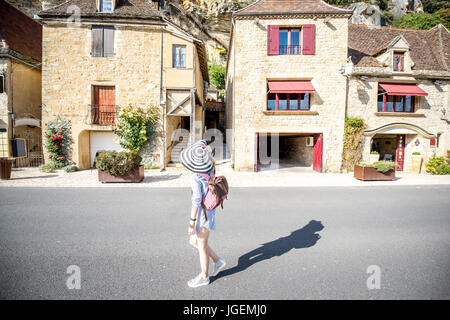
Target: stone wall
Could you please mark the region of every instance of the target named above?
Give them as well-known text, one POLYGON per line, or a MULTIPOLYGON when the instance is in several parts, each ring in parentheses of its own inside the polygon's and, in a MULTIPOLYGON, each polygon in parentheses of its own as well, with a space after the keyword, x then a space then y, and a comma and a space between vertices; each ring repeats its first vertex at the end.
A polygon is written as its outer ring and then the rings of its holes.
POLYGON ((258 24, 251 20, 237 20, 235 29, 236 43, 235 47, 236 53, 235 62, 231 54, 230 61, 235 64, 236 70, 234 77, 235 84, 234 113, 234 165, 237 170, 252 170, 254 165, 255 141, 255 133, 262 132, 307 133, 323 133, 324 139, 323 167, 325 172, 340 172, 343 143, 344 113, 346 80, 340 71, 341 66, 346 63, 348 26, 347 18, 333 18, 326 24, 322 18, 312 19, 261 19, 258 24), (279 113, 270 115, 265 112, 267 108, 267 83, 268 79, 300 79, 311 80, 316 90, 311 99, 311 111, 297 114, 279 113), (267 25, 275 25, 286 26, 305 24, 316 24, 316 55, 301 55, 267 56, 267 25))

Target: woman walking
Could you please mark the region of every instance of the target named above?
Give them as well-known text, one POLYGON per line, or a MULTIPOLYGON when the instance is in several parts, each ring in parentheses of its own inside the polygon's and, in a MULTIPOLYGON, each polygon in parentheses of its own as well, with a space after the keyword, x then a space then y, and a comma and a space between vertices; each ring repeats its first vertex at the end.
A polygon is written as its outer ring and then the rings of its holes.
POLYGON ((195 288, 204 285, 208 285, 210 281, 208 272, 209 266, 209 258, 213 260, 214 264, 211 276, 216 276, 225 267, 226 263, 223 259, 219 258, 209 245, 208 240, 210 232, 216 229, 215 220, 215 210, 204 210, 203 200, 208 190, 208 179, 214 177, 214 160, 212 156, 210 147, 207 146, 206 141, 200 140, 182 151, 180 154, 180 161, 186 168, 194 173, 191 177, 192 199, 192 203, 189 228, 188 232, 190 236, 189 244, 198 249, 200 259, 201 273, 193 279, 188 282, 188 286, 195 288))

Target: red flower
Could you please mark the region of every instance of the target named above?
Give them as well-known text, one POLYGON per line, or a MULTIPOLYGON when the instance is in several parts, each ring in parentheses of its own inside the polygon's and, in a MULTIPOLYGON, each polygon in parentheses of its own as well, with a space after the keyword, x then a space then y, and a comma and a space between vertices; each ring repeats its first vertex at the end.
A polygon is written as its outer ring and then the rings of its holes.
POLYGON ((61 161, 62 160, 66 159, 64 157, 60 157, 61 161))

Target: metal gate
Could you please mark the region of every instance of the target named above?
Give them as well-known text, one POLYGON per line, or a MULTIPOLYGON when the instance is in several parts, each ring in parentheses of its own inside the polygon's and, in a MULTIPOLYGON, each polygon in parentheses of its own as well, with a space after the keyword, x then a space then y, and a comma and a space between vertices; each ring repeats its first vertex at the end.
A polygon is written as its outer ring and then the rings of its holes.
POLYGON ((22 167, 37 167, 44 164, 44 159, 42 145, 42 138, 40 129, 36 128, 31 129, 27 127, 25 130, 21 130, 15 134, 15 138, 22 138, 26 140, 27 157, 15 159, 13 165, 15 168, 22 167))

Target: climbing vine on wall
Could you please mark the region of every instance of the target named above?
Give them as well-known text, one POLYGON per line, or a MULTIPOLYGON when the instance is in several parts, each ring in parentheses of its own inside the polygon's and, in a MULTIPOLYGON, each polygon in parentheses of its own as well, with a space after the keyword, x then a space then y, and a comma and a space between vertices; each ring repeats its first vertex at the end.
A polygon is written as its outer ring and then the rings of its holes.
POLYGON ((353 171, 354 165, 360 162, 362 158, 362 139, 364 130, 366 126, 363 119, 359 118, 347 117, 345 121, 344 140, 344 148, 342 158, 342 169, 353 171))
POLYGON ((71 127, 71 121, 58 119, 59 120, 51 121, 46 124, 44 136, 45 143, 45 147, 48 154, 49 160, 54 166, 56 168, 62 168, 70 164, 71 160, 71 148, 72 144, 71 127))

